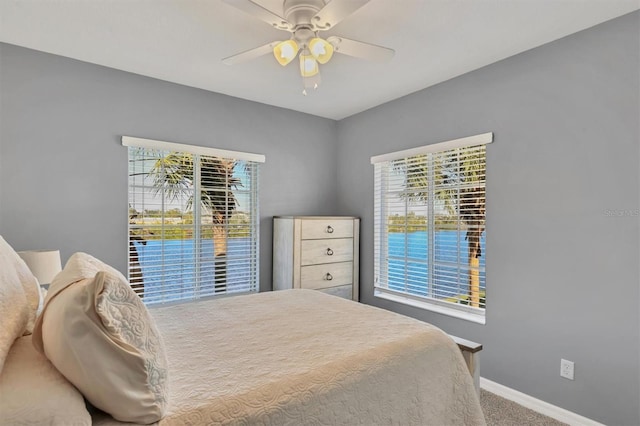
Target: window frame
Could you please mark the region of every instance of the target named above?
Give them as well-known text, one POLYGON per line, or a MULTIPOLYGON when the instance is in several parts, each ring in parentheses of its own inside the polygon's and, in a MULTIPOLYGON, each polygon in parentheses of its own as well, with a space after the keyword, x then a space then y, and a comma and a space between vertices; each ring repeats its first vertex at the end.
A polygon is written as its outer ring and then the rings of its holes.
MULTIPOLYGON (((193 192, 191 212, 193 216, 191 227, 185 225, 186 232, 193 231, 192 252, 193 260, 192 283, 186 287, 182 284, 181 290, 176 290, 175 296, 172 289, 173 283, 166 283, 166 273, 162 265, 162 273, 155 272, 160 288, 155 289, 153 298, 148 302, 144 296, 142 300, 151 305, 162 305, 188 302, 210 297, 223 297, 231 295, 251 293, 260 291, 259 268, 260 261, 259 250, 260 244, 259 239, 260 233, 258 164, 266 162, 264 155, 191 145, 126 136, 122 136, 122 145, 129 148, 127 155, 129 164, 132 160, 132 149, 142 149, 156 151, 162 155, 167 153, 190 154, 194 159, 205 160, 209 158, 234 162, 241 161, 249 165, 247 177, 249 183, 249 187, 240 191, 248 196, 250 217, 249 230, 248 250, 246 260, 249 266, 245 269, 249 275, 249 291, 229 291, 227 276, 227 269, 231 260, 228 256, 229 252, 225 250, 223 259, 215 256, 210 260, 208 254, 205 260, 205 251, 201 235, 203 231, 215 232, 214 227, 219 226, 225 227, 225 237, 224 247, 230 242, 229 229, 239 226, 221 218, 217 222, 214 215, 214 222, 221 225, 210 224, 206 225, 201 219, 206 216, 201 213, 200 195, 204 196, 200 189, 202 170, 200 160, 193 168, 192 186, 188 188, 188 192, 193 192), (203 294, 200 287, 202 285, 200 264, 206 261, 211 274, 211 261, 215 264, 214 281, 210 282, 213 290, 213 295, 210 288, 203 294), (220 276, 225 280, 223 284, 224 291, 218 292, 218 280, 220 276), (222 275, 218 274, 219 261, 224 261, 224 268, 222 275), (186 290, 187 295, 183 294, 186 290)), ((129 245, 127 259, 127 274, 130 281, 132 277, 132 272, 136 266, 142 280, 142 264, 132 265, 138 261, 138 249, 132 250, 132 242, 140 238, 133 238, 132 229, 140 226, 132 227, 130 219, 127 228, 127 241, 129 245)), ((132 192, 136 188, 146 188, 146 184, 142 186, 131 181, 132 171, 129 165, 128 171, 127 195, 130 209, 132 192)), ((165 195, 161 195, 162 227, 164 233, 165 214, 173 209, 163 203, 165 195)), ((235 210, 229 210, 228 205, 220 213, 225 217, 235 210)), ((161 238, 159 245, 163 248, 165 243, 172 238, 161 238)), ((221 176, 219 169, 211 169, 216 171, 211 176, 221 176)), ((141 189, 144 204, 147 190, 141 189)), ((165 255, 164 248, 158 254, 163 260, 165 255)), ((182 259, 185 254, 181 252, 177 255, 182 259)), ((219 190, 224 194, 227 186, 219 190)), ((210 189, 216 190, 218 183, 210 189)), ((181 274, 180 281, 185 279, 181 274)), ((191 264, 187 259, 186 265, 191 264)), ((146 159, 146 155, 139 158, 146 159)), ((182 229, 183 225, 177 225, 182 229)), ((131 287, 135 287, 134 282, 131 287)), ((146 292, 143 287, 142 292, 146 292)), ((211 182, 220 182, 216 180, 211 182)), ((191 282, 187 279, 187 283, 191 282)))
MULTIPOLYGON (((406 292, 389 289, 389 261, 387 215, 383 211, 387 202, 387 196, 393 192, 383 186, 389 182, 378 175, 383 172, 378 167, 391 167, 392 162, 424 155, 439 154, 458 149, 471 148, 489 144, 493 142, 493 133, 489 132, 468 137, 422 146, 405 150, 378 155, 371 157, 371 164, 375 166, 374 181, 374 296, 399 303, 481 324, 486 324, 486 308, 473 307, 446 301, 431 297, 411 294, 406 292)), ((428 189, 427 194, 428 200, 423 202, 423 206, 429 211, 428 218, 430 224, 432 220, 434 203, 433 196, 433 189, 428 189)), ((428 253, 427 258, 428 270, 432 270, 433 265, 437 264, 433 256, 433 249, 431 241, 434 237, 427 234, 428 253)), ((428 185, 432 187, 435 179, 432 172, 428 171, 427 176, 428 185)), ((485 157, 485 175, 487 170, 485 157)), ((486 177, 484 183, 486 189, 486 177)), ((458 247, 458 257, 460 252, 458 247)))

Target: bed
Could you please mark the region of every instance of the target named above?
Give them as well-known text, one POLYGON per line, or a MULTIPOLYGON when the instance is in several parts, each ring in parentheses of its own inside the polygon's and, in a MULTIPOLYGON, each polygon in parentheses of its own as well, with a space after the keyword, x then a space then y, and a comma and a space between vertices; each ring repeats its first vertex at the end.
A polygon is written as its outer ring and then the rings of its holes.
MULTIPOLYGON (((210 425, 214 424, 265 425, 359 425, 395 424, 408 425, 481 425, 485 423, 472 380, 457 345, 444 333, 434 326, 387 311, 310 290, 298 289, 230 297, 150 309, 150 317, 163 341, 167 370, 166 382, 167 402, 159 425, 210 425)), ((37 375, 28 378, 20 377, 21 372, 33 372, 35 368, 24 363, 44 364, 57 381, 61 381, 60 368, 25 342, 30 336, 18 338, 10 349, 0 380, 0 400, 19 382, 28 394, 28 387, 39 388, 37 375)), ((89 417, 77 418, 66 424, 124 425, 110 415, 91 407, 89 417)), ((0 419, 21 419, 16 406, 0 401, 0 419)), ((34 342, 42 338, 34 334, 34 342)))

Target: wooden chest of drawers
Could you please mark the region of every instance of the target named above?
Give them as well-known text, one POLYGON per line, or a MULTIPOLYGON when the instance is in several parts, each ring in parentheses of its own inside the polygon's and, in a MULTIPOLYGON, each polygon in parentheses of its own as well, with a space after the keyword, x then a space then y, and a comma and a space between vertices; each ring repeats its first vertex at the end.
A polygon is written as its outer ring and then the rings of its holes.
POLYGON ((359 297, 359 219, 354 217, 332 216, 274 216, 273 239, 273 290, 297 288, 314 289, 357 301, 359 297))

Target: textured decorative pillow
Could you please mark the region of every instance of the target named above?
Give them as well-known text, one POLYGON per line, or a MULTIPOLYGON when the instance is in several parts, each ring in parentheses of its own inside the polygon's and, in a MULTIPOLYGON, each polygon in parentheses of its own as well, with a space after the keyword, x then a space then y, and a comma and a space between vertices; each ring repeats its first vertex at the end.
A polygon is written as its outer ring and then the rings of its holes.
POLYGON ((29 270, 19 256, 5 240, 0 235, 0 319, 1 323, 0 332, 0 373, 8 353, 14 341, 24 333, 32 313, 22 285, 22 280, 28 280, 29 270))
POLYGON ((41 354, 36 351, 32 345, 31 336, 26 336, 17 339, 11 348, 6 360, 4 368, 0 378, 0 423, 8 425, 75 425, 80 426, 92 424, 91 416, 86 408, 84 398, 76 388, 41 354))
POLYGON ((50 286, 42 315, 37 320, 33 338, 34 346, 45 354, 58 370, 81 391, 85 398, 98 408, 110 414, 117 420, 138 423, 150 423, 160 420, 165 413, 167 405, 167 364, 163 344, 154 322, 143 303, 120 273, 87 254, 77 253, 68 261, 66 266, 50 286))

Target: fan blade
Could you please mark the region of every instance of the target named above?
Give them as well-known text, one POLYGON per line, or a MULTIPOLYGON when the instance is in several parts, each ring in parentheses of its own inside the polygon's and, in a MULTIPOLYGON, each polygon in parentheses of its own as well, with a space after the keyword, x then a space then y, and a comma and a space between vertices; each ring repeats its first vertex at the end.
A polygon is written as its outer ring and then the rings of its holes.
POLYGON ((268 44, 255 48, 246 51, 223 59, 222 62, 228 65, 233 65, 251 60, 269 53, 273 52, 274 47, 281 41, 275 41, 268 44))
POLYGON ((267 23, 277 29, 289 31, 293 30, 293 25, 277 14, 263 7, 251 0, 222 0, 226 3, 267 23))
POLYGON ((335 26, 346 17, 353 13, 370 1, 368 0, 332 0, 312 17, 311 22, 316 31, 321 30, 327 30, 335 26))
POLYGON ((360 58, 378 62, 387 62, 392 58, 395 52, 393 49, 388 48, 371 44, 336 36, 327 37, 327 41, 333 45, 336 52, 347 55, 360 58))

